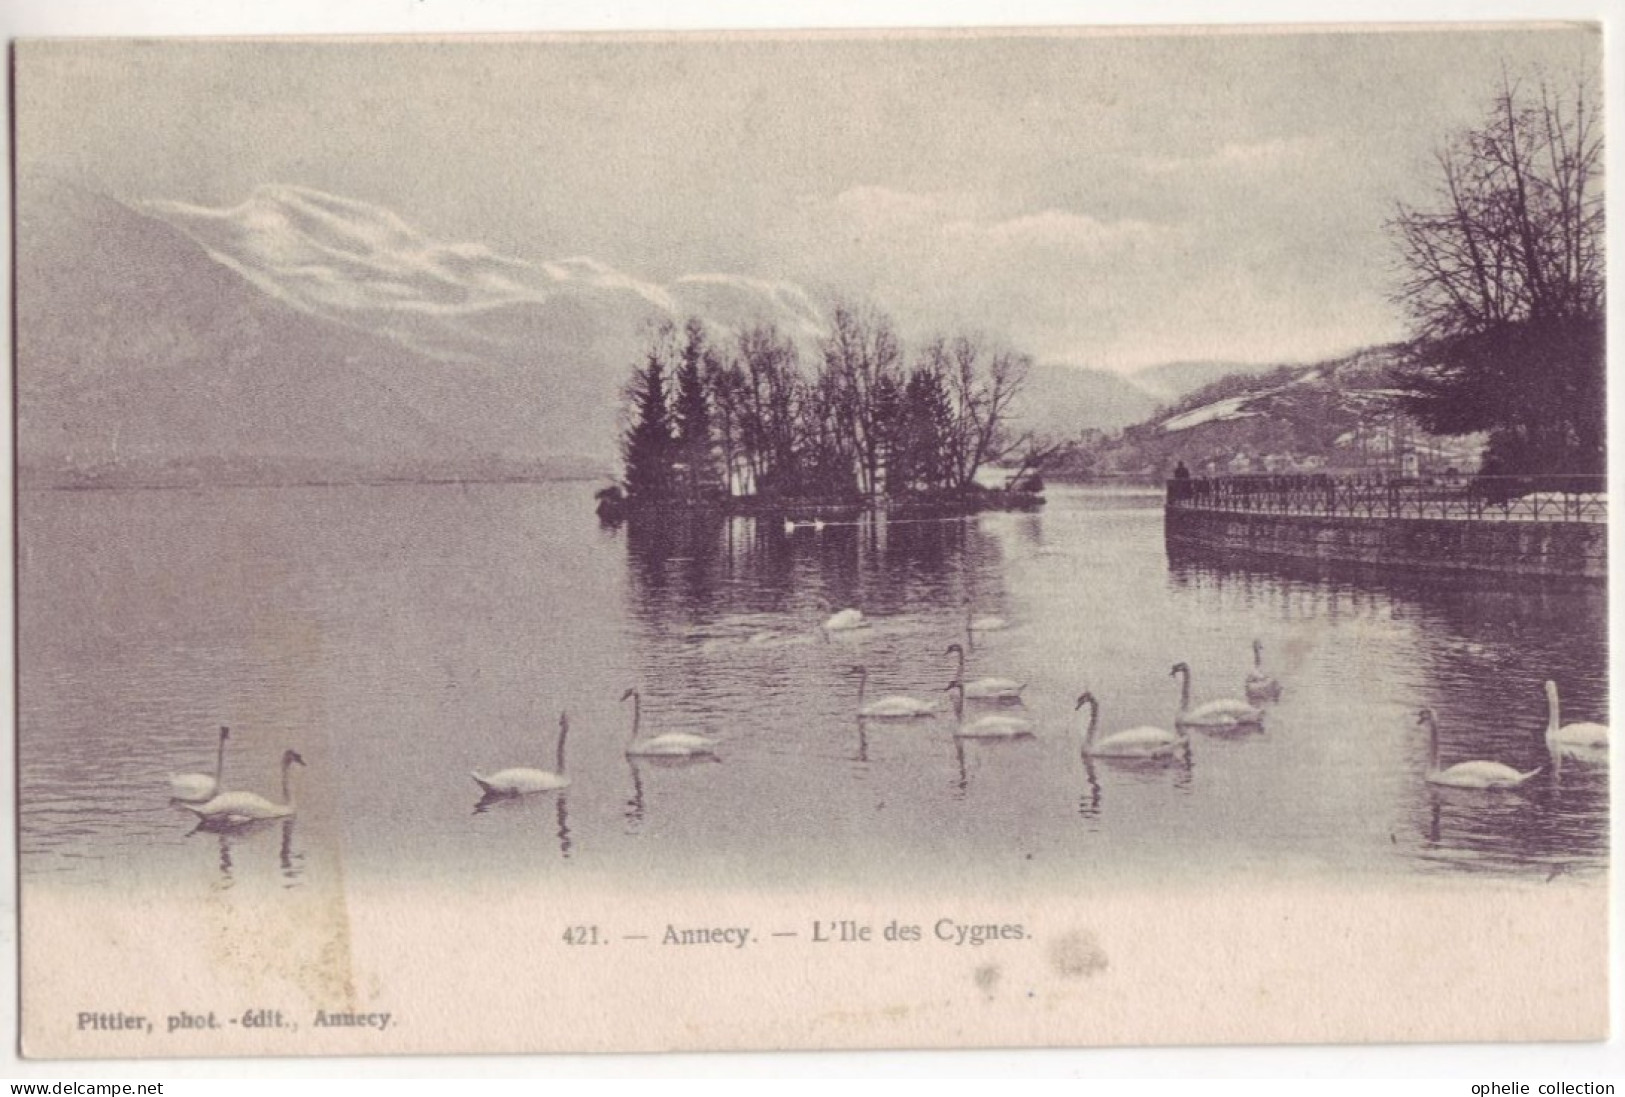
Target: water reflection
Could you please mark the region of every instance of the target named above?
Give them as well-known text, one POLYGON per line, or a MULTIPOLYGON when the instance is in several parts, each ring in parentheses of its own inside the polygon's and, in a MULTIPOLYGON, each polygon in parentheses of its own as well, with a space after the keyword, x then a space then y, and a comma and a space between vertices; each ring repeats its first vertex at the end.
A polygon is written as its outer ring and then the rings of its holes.
POLYGON ((219 875, 214 887, 222 891, 231 889, 240 882, 245 865, 239 863, 243 855, 265 844, 265 836, 274 831, 280 834, 276 857, 277 876, 284 887, 298 887, 305 873, 305 853, 295 848, 294 842, 296 818, 289 817, 278 820, 258 820, 230 827, 206 826, 201 820, 186 836, 208 835, 216 838, 216 870, 219 875))
POLYGON ((1078 801, 1078 814, 1091 819, 1101 817, 1106 783, 1124 789, 1142 790, 1158 787, 1165 787, 1184 794, 1192 789, 1195 769, 1194 751, 1188 744, 1185 748, 1170 754, 1147 757, 1081 755, 1086 791, 1078 801))
MULTIPOLYGON (((1413 853, 1426 867, 1474 872, 1581 862, 1598 869, 1606 842, 1608 797, 1605 756, 1587 763, 1553 759, 1544 740, 1547 714, 1543 683, 1548 677, 1560 683, 1566 711, 1572 694, 1576 719, 1607 722, 1606 599, 1597 583, 1441 573, 1402 572, 1292 560, 1235 559, 1169 543, 1169 588, 1214 614, 1263 611, 1287 622, 1319 622, 1358 629, 1369 663, 1343 669, 1356 688, 1344 702, 1357 710, 1382 739, 1400 736, 1419 816, 1408 830, 1420 838, 1413 853), (1499 761, 1520 771, 1543 770, 1526 784, 1511 790, 1454 789, 1426 784, 1428 739, 1397 711, 1412 704, 1437 709, 1442 762, 1482 758, 1499 761)), ((1300 667, 1315 658, 1305 643, 1287 639, 1280 662, 1300 667)), ((1403 830, 1394 832, 1393 843, 1403 845, 1403 830)))
POLYGON ((568 792, 561 790, 553 793, 520 795, 483 794, 472 809, 473 815, 482 815, 493 812, 521 815, 532 815, 545 810, 545 802, 553 801, 556 824, 555 835, 561 858, 568 860, 573 847, 568 808, 568 792))
POLYGON ((1419 707, 1438 710, 1444 756, 1546 766, 1544 679, 1558 681, 1569 721, 1607 721, 1606 608, 1600 589, 1273 567, 1163 553, 1158 499, 1056 488, 1044 512, 937 522, 836 524, 785 534, 781 523, 693 518, 599 530, 587 486, 554 484, 447 490, 223 492, 168 497, 165 511, 119 493, 31 499, 23 533, 36 563, 20 575, 20 840, 24 873, 194 881, 234 887, 306 874, 302 854, 342 849, 347 873, 520 873, 542 856, 641 881, 920 881, 972 870, 983 879, 1026 879, 1022 853, 1043 842, 1058 873, 1090 878, 1172 872, 1225 881, 1235 868, 1264 864, 1348 874, 1601 872, 1608 860, 1606 759, 1554 766, 1513 799, 1449 798, 1426 784, 1428 743, 1413 725, 1419 707), (251 832, 191 841, 161 797, 169 773, 195 764, 197 729, 240 720, 264 740, 317 734, 328 753, 284 857, 251 832), (1080 759, 1073 704, 1084 684, 1110 697, 1118 725, 1170 726, 1179 702, 1172 661, 1196 667, 1199 699, 1242 694, 1257 637, 1284 689, 1261 735, 1193 737, 1192 760, 1151 768, 1080 759), (1036 735, 1020 742, 961 743, 944 717, 889 724, 856 722, 851 666, 869 666, 876 691, 940 699, 971 609, 1013 626, 979 633, 965 673, 1016 678, 1036 735), (534 797, 469 814, 468 764, 500 749, 543 703, 582 714, 569 798, 534 797), (641 682, 655 729, 720 737, 727 766, 690 773, 623 756, 631 715, 615 699, 641 682), (873 627, 839 635, 820 631, 831 607, 861 609, 873 627), (113 544, 117 556, 90 561, 87 547, 113 544))

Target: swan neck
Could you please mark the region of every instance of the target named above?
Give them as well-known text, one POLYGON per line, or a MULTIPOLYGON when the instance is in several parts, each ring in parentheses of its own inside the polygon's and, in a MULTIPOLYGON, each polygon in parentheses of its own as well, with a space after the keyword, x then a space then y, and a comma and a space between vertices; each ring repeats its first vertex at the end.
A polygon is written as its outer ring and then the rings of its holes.
POLYGON ((285 758, 282 765, 282 785, 281 790, 283 804, 291 807, 293 803, 291 792, 290 774, 292 759, 285 758))
POLYGON ((1440 768, 1439 761, 1439 741, 1437 721, 1430 713, 1425 719, 1429 734, 1429 767, 1431 771, 1437 772, 1440 768))
POLYGON ((1190 669, 1186 668, 1180 671, 1181 689, 1180 709, 1184 711, 1190 709, 1191 695, 1190 669))
POLYGON ((1086 702, 1089 708, 1089 716, 1084 738, 1085 749, 1093 746, 1096 740, 1098 725, 1098 703, 1093 697, 1086 702))
POLYGON ((217 761, 215 773, 215 777, 217 790, 223 776, 223 760, 226 741, 226 735, 223 731, 220 736, 217 748, 217 761))
POLYGON ((1555 682, 1547 685, 1546 691, 1548 703, 1548 722, 1547 731, 1548 735, 1555 735, 1559 730, 1561 725, 1560 716, 1560 702, 1555 682))
POLYGON ((565 765, 565 747, 568 731, 568 723, 561 723, 558 735, 556 750, 556 772, 563 774, 565 765))
POLYGON ((641 701, 639 693, 635 689, 632 693, 632 697, 634 705, 633 710, 633 718, 630 739, 634 742, 637 738, 640 730, 641 710, 641 701))

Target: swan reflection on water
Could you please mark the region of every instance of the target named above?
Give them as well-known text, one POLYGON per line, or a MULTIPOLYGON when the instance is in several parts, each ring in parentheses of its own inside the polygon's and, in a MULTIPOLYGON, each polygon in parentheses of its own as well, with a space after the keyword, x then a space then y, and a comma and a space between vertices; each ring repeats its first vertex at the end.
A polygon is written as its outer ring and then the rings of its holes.
POLYGON ((555 796, 544 798, 531 796, 483 795, 473 808, 473 815, 483 815, 488 813, 517 814, 528 814, 545 811, 545 805, 550 799, 553 803, 556 822, 556 836, 561 857, 569 860, 574 845, 568 818, 568 793, 561 791, 555 796))
POLYGON ((1086 790, 1079 798, 1078 814, 1089 819, 1099 819, 1102 810, 1103 790, 1101 772, 1127 777, 1132 778, 1142 784, 1161 779, 1167 774, 1167 784, 1177 791, 1187 792, 1193 787, 1194 761, 1191 750, 1181 750, 1175 753, 1152 756, 1082 756, 1086 790))
POLYGON ((634 831, 642 825, 647 813, 643 776, 643 767, 664 770, 678 770, 699 768, 712 764, 721 764, 722 759, 713 754, 685 755, 641 755, 627 754, 625 758, 630 772, 633 792, 632 796, 626 803, 625 817, 629 824, 628 832, 634 831))
POLYGON ((294 848, 295 818, 288 817, 280 820, 260 820, 226 829, 206 826, 202 821, 187 834, 188 838, 201 834, 210 834, 217 838, 219 879, 218 887, 223 890, 232 888, 238 881, 239 857, 273 829, 281 830, 277 857, 278 873, 285 887, 298 886, 305 872, 305 854, 294 848))

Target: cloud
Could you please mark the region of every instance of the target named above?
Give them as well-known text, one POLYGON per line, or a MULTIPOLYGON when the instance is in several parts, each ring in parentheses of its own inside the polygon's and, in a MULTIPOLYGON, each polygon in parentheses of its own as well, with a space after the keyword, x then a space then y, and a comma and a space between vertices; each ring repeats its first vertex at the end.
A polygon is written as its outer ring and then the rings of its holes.
POLYGON ((1299 169, 1328 152, 1324 139, 1307 137, 1283 138, 1253 142, 1227 142, 1202 155, 1180 157, 1143 155, 1123 158, 1124 165, 1152 176, 1198 176, 1242 178, 1299 169))

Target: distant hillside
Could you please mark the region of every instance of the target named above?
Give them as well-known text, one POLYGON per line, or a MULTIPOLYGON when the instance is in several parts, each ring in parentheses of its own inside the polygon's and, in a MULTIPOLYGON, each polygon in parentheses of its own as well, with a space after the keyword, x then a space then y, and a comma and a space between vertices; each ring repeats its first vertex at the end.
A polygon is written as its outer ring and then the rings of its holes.
POLYGON ((1228 377, 1263 373, 1278 367, 1274 365, 1225 361, 1180 361, 1144 367, 1128 374, 1128 379, 1151 397, 1157 405, 1168 405, 1183 399, 1203 387, 1228 377))
POLYGON ((1055 439, 1072 439, 1087 430, 1117 430, 1144 419, 1156 410, 1157 401, 1141 388, 1121 375, 1100 370, 1056 364, 1039 364, 1031 370, 1026 388, 1014 409, 1013 425, 1016 429, 1055 439))
POLYGON ((1109 437, 1097 437, 1074 447, 1056 466, 1057 473, 1165 477, 1180 460, 1196 475, 1293 470, 1398 468, 1404 451, 1415 450, 1424 468, 1476 468, 1481 438, 1442 438, 1426 434, 1394 408, 1390 374, 1398 348, 1375 346, 1335 360, 1305 365, 1287 365, 1223 376, 1199 388, 1145 420, 1109 437))

